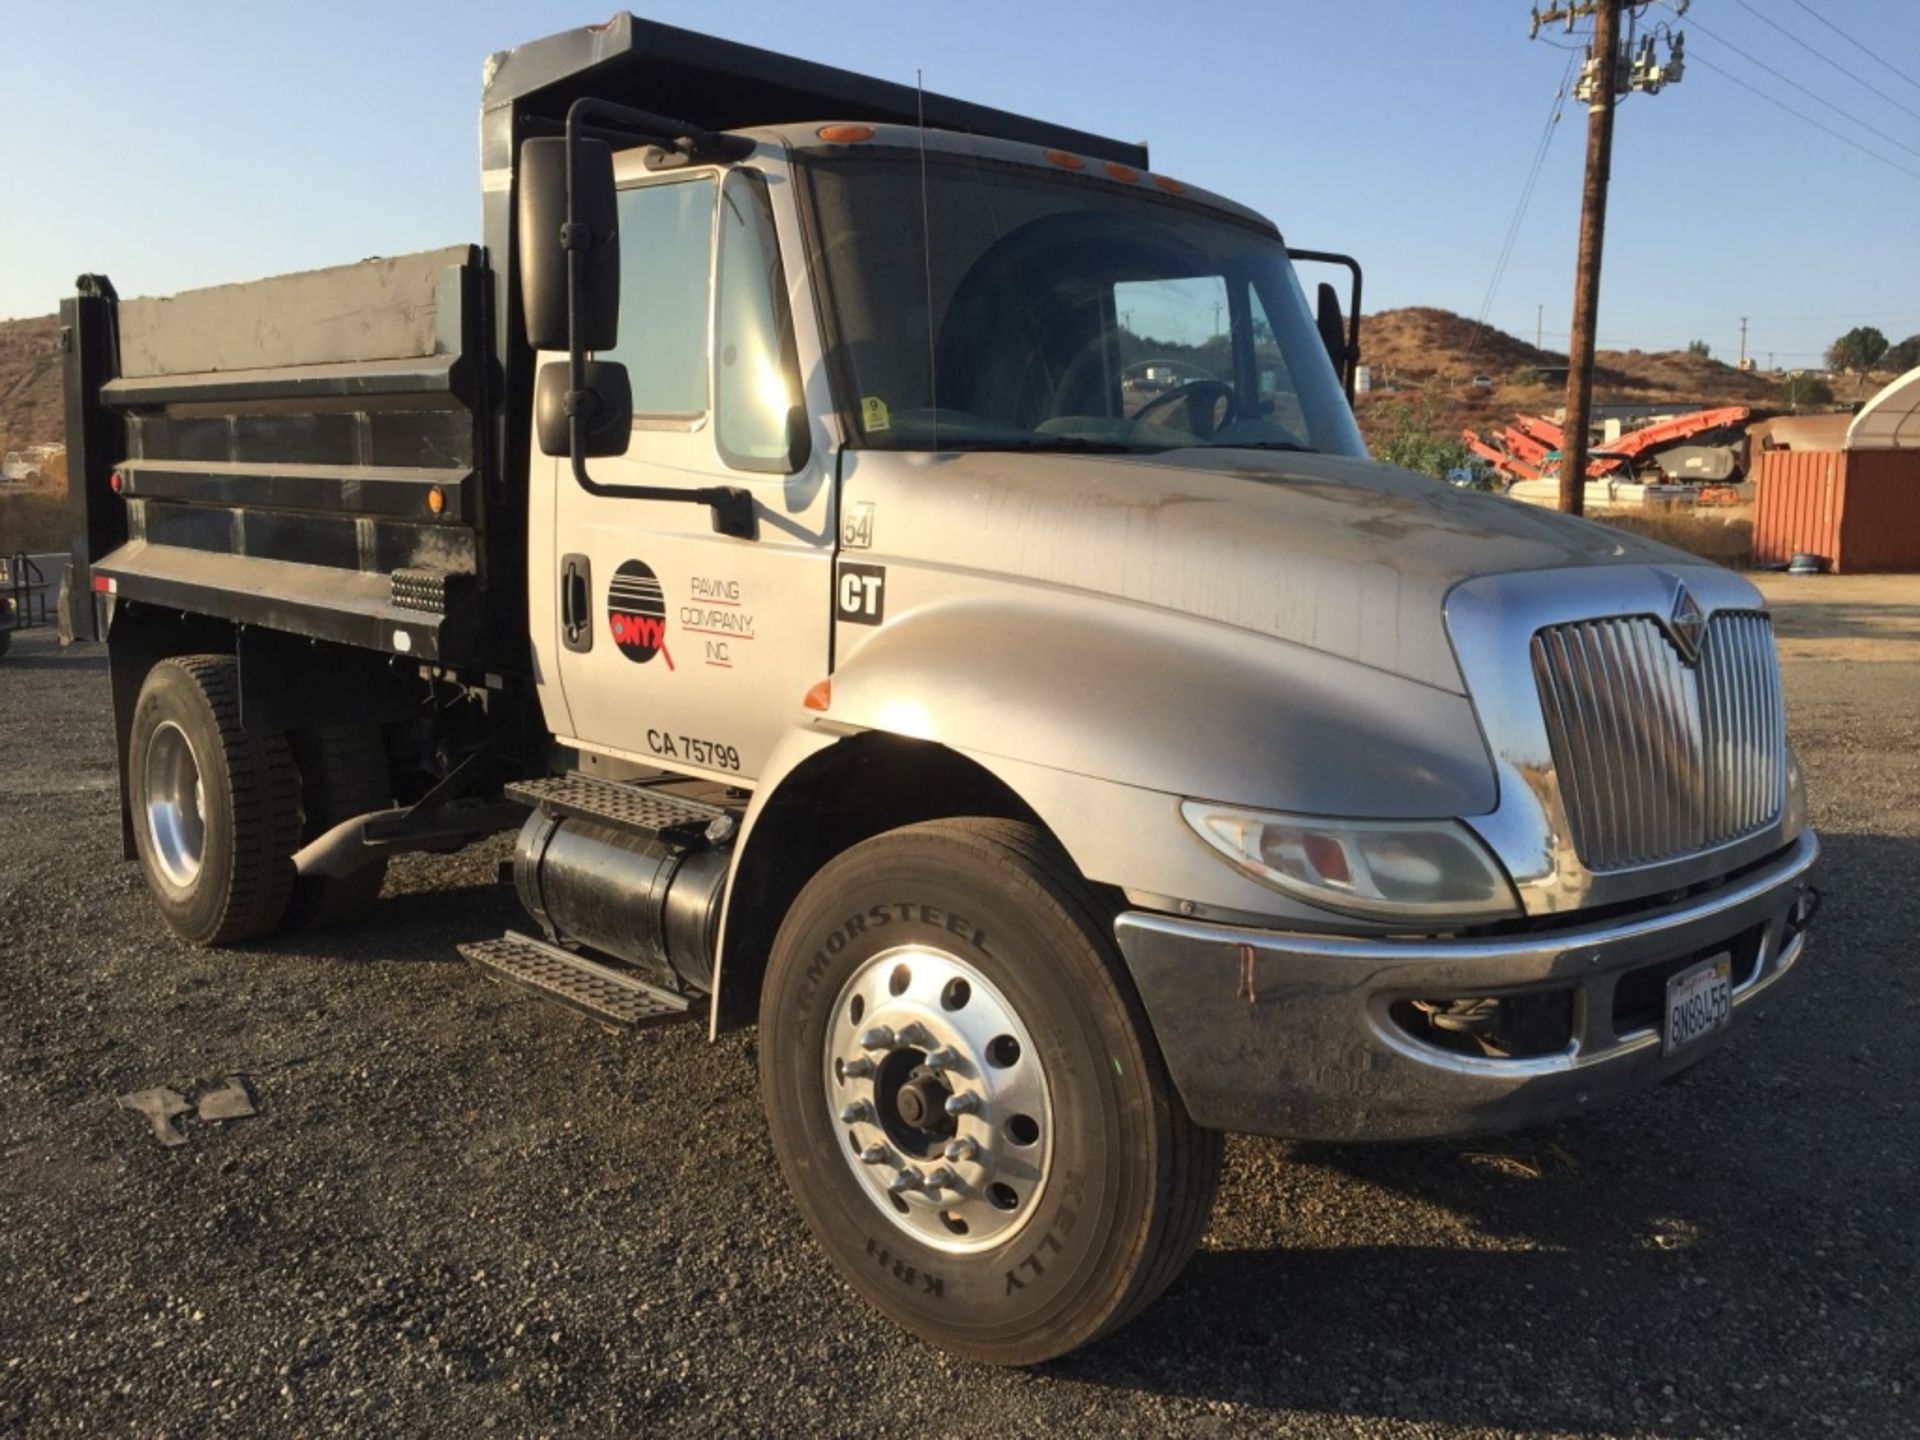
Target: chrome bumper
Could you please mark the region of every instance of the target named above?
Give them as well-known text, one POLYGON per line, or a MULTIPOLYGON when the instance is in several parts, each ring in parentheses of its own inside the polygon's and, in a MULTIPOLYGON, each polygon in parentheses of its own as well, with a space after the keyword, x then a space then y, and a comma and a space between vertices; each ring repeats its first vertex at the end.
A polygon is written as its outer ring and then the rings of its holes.
POLYGON ((1664 1056, 1657 1025, 1615 1023, 1622 978, 1741 944, 1752 968, 1735 973, 1734 1022, 1803 954, 1817 841, 1810 829, 1765 866, 1708 894, 1628 919, 1507 938, 1422 941, 1363 940, 1275 933, 1127 911, 1116 921, 1116 935, 1174 1080, 1195 1120, 1211 1128, 1316 1140, 1392 1139, 1508 1130, 1573 1114, 1676 1073, 1719 1047, 1727 1031, 1664 1056), (1438 997, 1511 997, 1572 992, 1568 1040, 1551 1053, 1504 1059, 1445 1048, 1402 1022, 1408 1001, 1438 997))

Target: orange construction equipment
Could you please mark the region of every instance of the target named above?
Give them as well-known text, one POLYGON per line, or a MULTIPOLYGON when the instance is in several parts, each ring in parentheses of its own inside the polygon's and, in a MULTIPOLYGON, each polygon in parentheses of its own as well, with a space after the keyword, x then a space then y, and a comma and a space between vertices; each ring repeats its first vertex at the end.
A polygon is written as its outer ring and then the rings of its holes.
MULTIPOLYGON (((1619 439, 1593 451, 1587 468, 1588 479, 1599 479, 1623 470, 1630 478, 1637 460, 1702 434, 1737 425, 1751 417, 1748 407, 1732 406, 1692 412, 1625 433, 1619 439)), ((1540 416, 1517 415, 1513 424, 1484 437, 1469 429, 1462 436, 1470 449, 1500 472, 1516 479, 1533 479, 1556 473, 1565 431, 1561 426, 1540 416)))

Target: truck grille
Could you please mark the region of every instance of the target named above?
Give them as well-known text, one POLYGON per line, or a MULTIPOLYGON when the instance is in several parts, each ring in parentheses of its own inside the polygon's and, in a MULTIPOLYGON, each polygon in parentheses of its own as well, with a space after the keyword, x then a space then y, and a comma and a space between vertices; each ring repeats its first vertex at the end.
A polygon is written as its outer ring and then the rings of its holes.
POLYGON ((1650 863, 1710 848, 1758 831, 1778 817, 1784 796, 1784 718, 1776 653, 1769 618, 1758 612, 1719 612, 1702 629, 1698 661, 1689 666, 1660 623, 1644 616, 1603 619, 1547 627, 1532 638, 1532 661, 1561 793, 1577 854, 1589 870, 1600 871, 1650 863))

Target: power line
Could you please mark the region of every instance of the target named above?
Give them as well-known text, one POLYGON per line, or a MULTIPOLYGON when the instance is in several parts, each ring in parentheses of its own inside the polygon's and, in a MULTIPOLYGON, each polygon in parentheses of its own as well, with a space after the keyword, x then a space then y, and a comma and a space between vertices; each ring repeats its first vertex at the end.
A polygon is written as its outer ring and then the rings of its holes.
MULTIPOLYGON (((1554 90, 1553 102, 1537 143, 1531 167, 1523 186, 1507 230, 1476 320, 1477 327, 1484 327, 1515 246, 1560 118, 1574 70, 1579 61, 1579 52, 1571 54, 1564 71, 1554 90)), ((1466 359, 1470 363, 1483 329, 1477 328, 1466 359)))
POLYGON ((1884 68, 1915 88, 1920 90, 1920 83, 1887 61, 1875 51, 1849 34, 1802 0, 1792 0, 1796 5, 1884 68))
POLYGON ((1837 70, 1860 86, 1916 120, 1920 120, 1920 113, 1872 84, 1854 71, 1832 59, 1758 9, 1747 0, 1735 1, 1763 22, 1824 63, 1837 70))
POLYGON ((1920 159, 1920 150, 1908 145, 1870 123, 1856 116, 1780 71, 1751 55, 1695 21, 1694 26, 1722 46, 1780 81, 1812 99, 1877 137, 1920 159))
POLYGON ((1763 90, 1749 84, 1731 72, 1696 54, 1693 58, 1702 65, 1828 135, 1916 180, 1920 180, 1920 173, 1889 158, 1796 109, 1763 90))

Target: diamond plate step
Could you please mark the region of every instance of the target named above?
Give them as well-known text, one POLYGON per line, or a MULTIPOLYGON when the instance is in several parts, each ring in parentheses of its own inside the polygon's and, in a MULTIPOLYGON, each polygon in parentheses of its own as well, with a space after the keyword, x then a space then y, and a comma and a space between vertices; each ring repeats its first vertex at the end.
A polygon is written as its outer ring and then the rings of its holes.
POLYGON ((645 983, 628 974, 511 930, 499 939, 460 945, 459 952, 491 977, 571 1008, 605 1025, 623 1030, 681 1021, 692 1016, 689 999, 645 983))
POLYGON ((662 835, 675 831, 689 840, 718 844, 730 838, 738 822, 733 811, 659 790, 574 773, 551 778, 516 782, 505 787, 506 798, 540 809, 557 818, 578 817, 649 835, 662 835))

